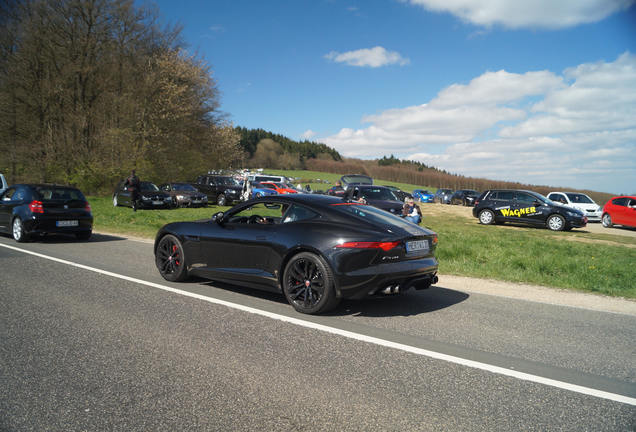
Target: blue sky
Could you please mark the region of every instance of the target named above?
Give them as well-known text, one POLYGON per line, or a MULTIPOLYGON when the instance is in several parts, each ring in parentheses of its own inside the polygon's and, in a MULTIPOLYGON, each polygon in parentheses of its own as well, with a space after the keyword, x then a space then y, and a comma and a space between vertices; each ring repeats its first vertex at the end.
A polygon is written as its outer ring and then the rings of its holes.
POLYGON ((636 0, 538 0, 522 2, 506 0, 263 0, 259 1, 237 0, 161 0, 155 2, 165 23, 181 23, 188 50, 207 60, 222 94, 221 107, 233 124, 251 128, 261 128, 293 138, 325 142, 347 157, 376 158, 391 154, 464 175, 620 193, 636 193, 636 0))

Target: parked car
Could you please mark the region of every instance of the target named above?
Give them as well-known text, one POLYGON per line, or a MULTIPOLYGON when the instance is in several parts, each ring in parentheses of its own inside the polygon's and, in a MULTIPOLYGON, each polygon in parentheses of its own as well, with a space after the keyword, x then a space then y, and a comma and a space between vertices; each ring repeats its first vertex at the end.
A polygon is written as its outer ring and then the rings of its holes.
POLYGON ((602 211, 601 207, 592 200, 588 195, 577 192, 562 192, 551 192, 547 195, 548 199, 582 211, 587 217, 589 221, 601 222, 602 211))
POLYGON ((58 234, 71 234, 82 240, 88 240, 92 233, 93 218, 90 205, 80 190, 73 187, 42 184, 16 184, 9 187, 0 196, 0 231, 11 234, 17 242, 23 242, 34 236, 53 233, 58 234))
POLYGON ((385 185, 383 186, 386 187, 392 191, 400 201, 404 202, 406 198, 413 198, 412 194, 411 194, 407 192, 403 191, 397 187, 393 186, 385 185))
POLYGON ((296 194, 299 192, 291 186, 284 183, 274 182, 259 182, 262 187, 270 189, 276 191, 277 194, 296 194))
POLYGON ((207 195, 209 203, 215 203, 220 206, 224 206, 236 202, 240 201, 242 189, 242 186, 232 177, 228 175, 206 174, 197 177, 195 181, 189 183, 199 191, 207 195))
POLYGON ((268 197, 240 204, 225 212, 220 212, 207 221, 170 223, 159 230, 154 245, 156 265, 162 277, 169 281, 183 281, 192 276, 282 293, 290 304, 299 312, 312 314, 325 312, 335 307, 342 298, 360 299, 401 293, 412 288, 425 289, 437 282, 438 263, 434 255, 438 239, 435 233, 368 205, 344 202, 341 198, 323 195, 301 194, 289 194, 268 197))
POLYGON ((252 185, 251 194, 251 198, 260 198, 266 196, 277 195, 278 193, 274 190, 270 188, 264 186, 259 182, 252 182, 251 185, 252 185))
POLYGON ((346 191, 344 198, 349 201, 362 201, 368 204, 394 214, 401 215, 404 203, 399 200, 391 190, 383 186, 363 185, 355 185, 349 187, 346 191))
POLYGON ((438 189, 435 194, 434 197, 434 202, 436 202, 446 204, 450 204, 451 198, 454 192, 450 189, 438 189))
POLYGON ((474 202, 479 196, 479 192, 474 190, 466 189, 462 189, 454 192, 451 197, 450 204, 456 204, 466 206, 474 206, 474 202))
POLYGON ((368 176, 360 174, 349 174, 341 177, 340 182, 344 189, 348 189, 349 186, 354 185, 373 185, 373 179, 368 176))
POLYGON ((208 202, 207 195, 200 192, 189 183, 184 183, 174 182, 160 185, 158 189, 172 196, 173 206, 178 207, 195 207, 206 206, 208 202))
POLYGON ((618 196, 610 199, 604 206, 602 210, 602 222, 603 226, 609 228, 615 225, 620 225, 628 227, 636 228, 636 196, 618 196))
POLYGON ((337 196, 342 197, 345 193, 345 189, 340 185, 335 185, 325 191, 325 194, 333 196, 337 196))
MULTIPOLYGON (((153 182, 141 181, 139 191, 138 207, 147 209, 158 208, 168 208, 172 207, 173 203, 172 197, 167 193, 161 191, 153 182)), ((132 207, 131 191, 125 186, 125 181, 121 181, 117 186, 113 194, 113 206, 123 206, 132 207)))
POLYGON ((0 194, 4 192, 8 187, 8 184, 6 180, 4 175, 1 172, 0 174, 0 194))
POLYGON ((573 228, 586 227, 587 217, 580 211, 554 202, 535 192, 524 190, 487 190, 478 198, 473 209, 473 215, 478 218, 480 223, 486 225, 507 222, 519 223, 537 226, 544 226, 553 231, 569 230, 573 228))
POLYGON ((417 189, 415 189, 412 194, 414 199, 419 201, 423 203, 430 203, 434 202, 434 194, 433 194, 427 190, 417 189))

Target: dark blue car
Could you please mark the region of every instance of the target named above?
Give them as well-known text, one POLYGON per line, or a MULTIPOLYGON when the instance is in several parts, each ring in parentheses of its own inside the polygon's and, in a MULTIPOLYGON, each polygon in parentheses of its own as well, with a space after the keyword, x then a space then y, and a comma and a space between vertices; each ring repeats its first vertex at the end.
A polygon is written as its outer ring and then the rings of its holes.
POLYGON ((82 241, 90 238, 92 231, 93 218, 90 205, 80 190, 76 188, 65 186, 41 184, 17 184, 9 187, 0 197, 0 231, 11 234, 17 242, 23 242, 36 235, 42 235, 51 233, 62 234, 72 234, 82 241))

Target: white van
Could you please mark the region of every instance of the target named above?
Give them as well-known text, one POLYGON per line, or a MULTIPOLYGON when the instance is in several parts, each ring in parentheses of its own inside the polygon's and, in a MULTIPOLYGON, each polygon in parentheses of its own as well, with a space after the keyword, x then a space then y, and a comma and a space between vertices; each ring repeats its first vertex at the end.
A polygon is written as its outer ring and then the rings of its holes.
POLYGON ((601 207, 596 204, 590 197, 585 194, 577 192, 562 192, 550 192, 547 197, 551 200, 581 211, 586 215, 589 221, 599 222, 601 221, 602 211, 601 207))

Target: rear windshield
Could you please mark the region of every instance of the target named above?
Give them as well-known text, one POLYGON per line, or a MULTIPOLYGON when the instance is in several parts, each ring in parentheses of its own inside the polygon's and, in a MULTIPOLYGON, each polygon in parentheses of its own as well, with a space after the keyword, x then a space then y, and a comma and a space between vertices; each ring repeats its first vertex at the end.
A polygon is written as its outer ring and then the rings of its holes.
POLYGON ((342 182, 348 184, 371 184, 374 182, 373 181, 370 177, 362 175, 348 175, 346 176, 342 176, 341 179, 342 182))
POLYGON ((331 204, 332 208, 340 212, 349 214, 359 218, 361 218, 375 224, 386 225, 395 225, 404 228, 412 228, 413 224, 384 210, 369 205, 350 203, 345 203, 341 204, 331 204))
POLYGON ((395 201, 399 199, 388 189, 382 188, 365 188, 360 190, 360 194, 366 199, 377 200, 391 200, 395 201))
POLYGON ((83 195, 80 190, 73 188, 54 186, 39 186, 35 188, 35 192, 38 199, 45 200, 76 200, 87 201, 83 195))

